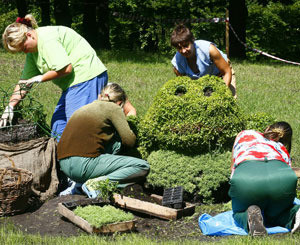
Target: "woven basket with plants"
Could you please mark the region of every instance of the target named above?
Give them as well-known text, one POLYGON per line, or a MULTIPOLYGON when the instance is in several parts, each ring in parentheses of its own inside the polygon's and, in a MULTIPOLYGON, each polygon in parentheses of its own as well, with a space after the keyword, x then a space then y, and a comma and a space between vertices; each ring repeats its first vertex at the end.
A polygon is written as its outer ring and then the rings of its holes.
POLYGON ((32 194, 31 187, 33 176, 31 172, 24 169, 16 168, 14 162, 8 157, 12 163, 12 167, 0 168, 0 216, 6 216, 24 212, 28 208, 29 202, 29 198, 32 194))

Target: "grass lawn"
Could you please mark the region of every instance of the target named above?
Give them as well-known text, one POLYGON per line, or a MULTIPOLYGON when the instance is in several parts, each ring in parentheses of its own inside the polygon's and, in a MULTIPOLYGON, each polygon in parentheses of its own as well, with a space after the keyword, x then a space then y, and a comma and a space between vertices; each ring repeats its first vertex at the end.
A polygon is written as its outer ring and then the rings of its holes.
MULTIPOLYGON (((233 65, 237 78, 237 86, 238 102, 243 109, 250 112, 265 112, 271 114, 278 120, 283 120, 290 123, 294 131, 292 151, 293 165, 300 166, 300 117, 298 113, 300 106, 300 83, 296 81, 300 76, 300 67, 276 62, 260 63, 240 62, 233 60, 233 65)), ((125 51, 100 51, 99 56, 108 69, 109 81, 117 82, 124 87, 132 103, 137 109, 138 114, 144 115, 149 107, 156 92, 165 82, 174 77, 170 62, 170 57, 125 51)), ((64 238, 58 237, 43 237, 24 234, 17 231, 12 226, 0 227, 1 244, 156 244, 158 241, 152 241, 137 234, 116 235, 111 237, 85 236, 64 238)), ((24 54, 9 54, 0 48, 0 82, 1 102, 0 107, 7 103, 5 94, 10 95, 21 73, 25 58, 24 54)), ((222 239, 210 240, 213 244, 296 244, 300 237, 298 234, 292 236, 286 234, 279 236, 275 235, 263 238, 237 237, 229 237, 222 239)), ((47 122, 50 123, 52 113, 60 96, 60 90, 50 82, 33 87, 31 95, 42 103, 47 114, 47 122)), ((198 244, 200 241, 161 241, 161 244, 198 244)))

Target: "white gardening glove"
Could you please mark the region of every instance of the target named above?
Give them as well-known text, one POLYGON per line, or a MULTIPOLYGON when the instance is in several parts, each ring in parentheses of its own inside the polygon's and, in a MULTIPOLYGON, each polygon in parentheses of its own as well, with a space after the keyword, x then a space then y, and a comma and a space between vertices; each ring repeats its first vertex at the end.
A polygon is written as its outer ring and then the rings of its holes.
POLYGON ((32 83, 38 83, 42 82, 42 75, 38 75, 38 76, 33 77, 27 80, 20 80, 18 84, 21 84, 27 86, 25 87, 30 87, 34 84, 32 83))
POLYGON ((8 104, 5 109, 0 120, 0 128, 5 127, 6 127, 7 123, 8 120, 11 126, 12 125, 12 121, 14 114, 13 110, 14 108, 13 106, 9 105, 8 104))

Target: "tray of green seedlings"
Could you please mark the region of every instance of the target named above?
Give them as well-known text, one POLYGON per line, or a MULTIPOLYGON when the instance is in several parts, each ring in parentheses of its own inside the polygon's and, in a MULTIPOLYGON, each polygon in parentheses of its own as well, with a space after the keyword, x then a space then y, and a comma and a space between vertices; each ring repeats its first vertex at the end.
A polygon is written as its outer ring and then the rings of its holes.
POLYGON ((58 209, 59 213, 84 230, 89 233, 111 233, 118 232, 131 231, 135 229, 135 222, 133 214, 132 214, 121 209, 115 207, 108 202, 104 202, 100 200, 96 199, 90 199, 86 201, 77 201, 62 203, 58 203, 58 209))

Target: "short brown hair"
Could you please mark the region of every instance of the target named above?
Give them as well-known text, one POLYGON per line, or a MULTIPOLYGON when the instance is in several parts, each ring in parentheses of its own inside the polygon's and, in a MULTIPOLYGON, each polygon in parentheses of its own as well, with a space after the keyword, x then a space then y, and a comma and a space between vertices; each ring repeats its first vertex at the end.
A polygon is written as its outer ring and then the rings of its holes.
POLYGON ((182 24, 180 24, 176 26, 171 35, 171 45, 176 48, 178 48, 178 45, 182 42, 189 42, 193 43, 195 40, 195 39, 192 32, 186 26, 182 24))

